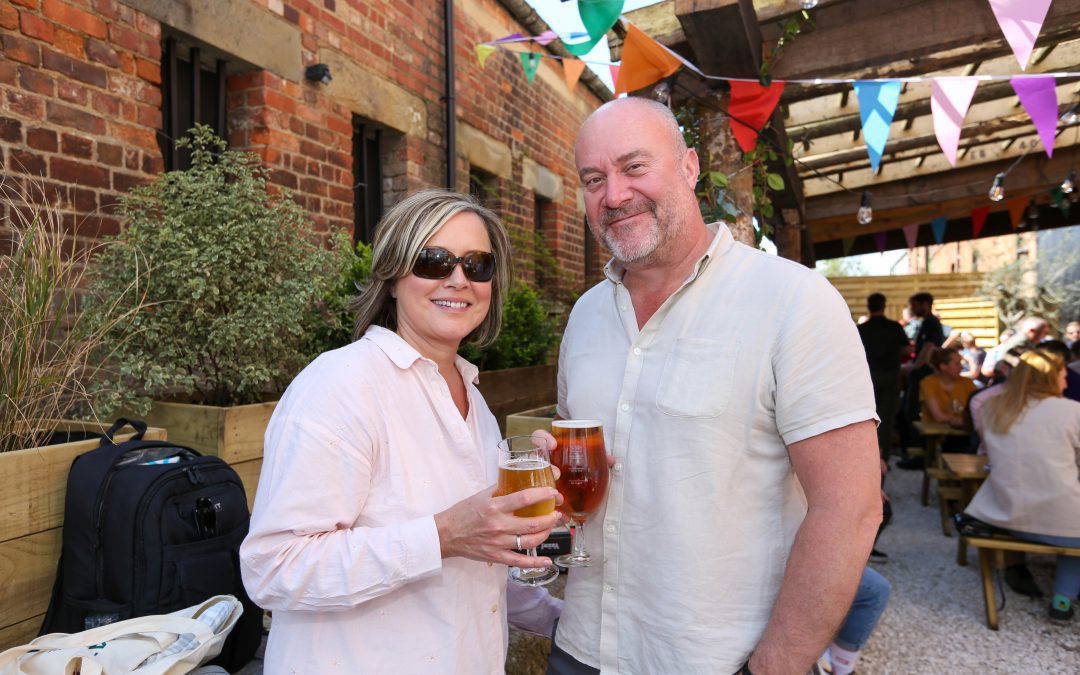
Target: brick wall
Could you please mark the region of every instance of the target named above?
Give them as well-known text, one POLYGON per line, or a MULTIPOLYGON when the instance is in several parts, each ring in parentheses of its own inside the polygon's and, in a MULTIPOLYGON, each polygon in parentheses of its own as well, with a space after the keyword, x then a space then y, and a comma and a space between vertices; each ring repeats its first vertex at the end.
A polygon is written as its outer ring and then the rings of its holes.
POLYGON ((983 272, 992 271, 1017 260, 1018 256, 1025 256, 1033 260, 1038 256, 1036 232, 1029 231, 1016 234, 1009 234, 972 240, 909 249, 909 273, 950 273, 983 272))
MULTIPOLYGON (((179 27, 163 23, 178 4, 188 13, 232 11, 242 2, 252 21, 228 30, 257 31, 262 23, 300 35, 295 69, 258 63, 258 47, 237 55, 226 84, 229 144, 256 152, 271 170, 274 182, 292 191, 320 232, 353 228, 352 115, 371 111, 407 121, 386 127, 382 145, 382 192, 388 205, 408 189, 445 183, 444 47, 442 3, 405 0, 230 0, 232 7, 194 0, 0 0, 0 169, 9 181, 27 173, 42 177, 50 194, 69 212, 71 226, 83 222, 82 235, 91 237, 118 231, 114 208, 118 195, 164 169, 156 135, 162 128, 162 36, 179 27), (327 53, 340 54, 349 67, 386 90, 341 92, 303 79, 303 67, 324 60, 327 53), (411 104, 407 115, 391 107, 411 104)), ((562 180, 562 189, 550 208, 546 238, 572 287, 584 281, 584 228, 572 155, 573 139, 583 118, 602 101, 583 84, 568 93, 557 60, 544 59, 533 85, 527 84, 516 56, 498 51, 481 70, 474 56, 474 43, 523 29, 497 0, 457 0, 455 13, 458 119, 510 154, 509 173, 497 176, 498 207, 508 226, 526 234, 534 231, 534 197, 522 172, 528 159, 562 180)), ((458 189, 468 189, 469 152, 462 147, 458 161, 458 189)), ((239 48, 227 34, 204 44, 229 56, 239 48)))

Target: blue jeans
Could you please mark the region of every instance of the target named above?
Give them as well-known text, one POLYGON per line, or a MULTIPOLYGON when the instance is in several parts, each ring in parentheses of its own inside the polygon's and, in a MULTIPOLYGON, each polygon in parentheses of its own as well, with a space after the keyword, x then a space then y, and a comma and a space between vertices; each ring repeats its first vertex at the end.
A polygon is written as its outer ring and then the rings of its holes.
POLYGON ((885 578, 873 569, 866 567, 863 572, 857 593, 848 614, 833 641, 840 647, 852 651, 858 651, 868 640, 887 604, 891 590, 891 585, 885 578))
MULTIPOLYGON (((1056 555, 1056 568, 1053 587, 1054 594, 1063 596, 1071 600, 1077 599, 1080 594, 1080 557, 1074 556, 1056 555)), ((1015 537, 1039 543, 1057 546, 1076 547, 1080 548, 1080 537, 1067 537, 1011 531, 1015 537)))

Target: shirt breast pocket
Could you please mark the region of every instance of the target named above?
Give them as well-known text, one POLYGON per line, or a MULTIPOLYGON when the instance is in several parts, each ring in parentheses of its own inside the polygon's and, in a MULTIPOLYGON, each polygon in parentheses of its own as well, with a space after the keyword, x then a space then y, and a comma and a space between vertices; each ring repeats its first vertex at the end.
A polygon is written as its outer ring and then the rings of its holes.
POLYGON ((660 412, 675 417, 704 419, 717 417, 727 408, 732 394, 735 366, 739 345, 738 341, 723 341, 699 338, 681 338, 676 340, 674 347, 666 359, 659 381, 656 397, 656 406, 660 412))

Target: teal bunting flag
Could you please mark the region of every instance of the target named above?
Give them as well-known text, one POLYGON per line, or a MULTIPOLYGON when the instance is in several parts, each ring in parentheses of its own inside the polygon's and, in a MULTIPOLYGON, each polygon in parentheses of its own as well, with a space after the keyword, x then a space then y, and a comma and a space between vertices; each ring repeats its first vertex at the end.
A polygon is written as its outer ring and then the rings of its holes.
POLYGON ((539 66, 542 55, 534 52, 521 52, 519 55, 528 83, 532 84, 539 66))
POLYGON ((564 42, 564 46, 572 55, 580 57, 590 52, 612 27, 622 12, 624 0, 592 0, 585 2, 578 2, 578 9, 580 17, 590 37, 587 41, 579 43, 568 43, 564 42))
POLYGON ((862 131, 873 170, 876 172, 889 136, 890 128, 898 102, 901 90, 901 83, 896 81, 884 82, 868 82, 855 82, 854 87, 856 93, 862 125, 862 131))

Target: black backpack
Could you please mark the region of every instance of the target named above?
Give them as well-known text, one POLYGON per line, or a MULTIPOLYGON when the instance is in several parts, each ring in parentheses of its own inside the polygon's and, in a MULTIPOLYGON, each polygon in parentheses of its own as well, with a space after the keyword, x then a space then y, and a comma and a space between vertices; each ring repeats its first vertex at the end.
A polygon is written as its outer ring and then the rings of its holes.
POLYGON ((243 603, 243 613, 213 663, 235 671, 251 660, 262 638, 262 612, 247 596, 240 577, 238 550, 250 524, 245 491, 237 473, 218 457, 204 456, 192 449, 163 441, 142 440, 147 427, 143 421, 120 419, 104 434, 99 447, 74 458, 68 477, 61 554, 52 596, 40 633, 73 633, 132 617, 173 612, 220 594, 232 594, 243 603), (112 435, 127 423, 137 430, 133 439, 114 445, 112 435))

